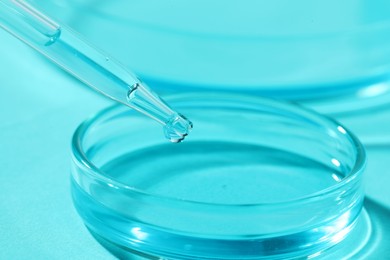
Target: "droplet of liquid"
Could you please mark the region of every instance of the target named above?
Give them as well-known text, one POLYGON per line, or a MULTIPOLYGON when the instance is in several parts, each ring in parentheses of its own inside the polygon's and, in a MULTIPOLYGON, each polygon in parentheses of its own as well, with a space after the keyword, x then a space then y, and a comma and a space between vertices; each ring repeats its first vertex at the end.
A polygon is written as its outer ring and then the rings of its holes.
POLYGON ((178 114, 174 114, 164 127, 164 132, 167 139, 174 143, 178 143, 182 141, 189 133, 192 130, 193 126, 192 122, 182 115, 177 113, 178 114))

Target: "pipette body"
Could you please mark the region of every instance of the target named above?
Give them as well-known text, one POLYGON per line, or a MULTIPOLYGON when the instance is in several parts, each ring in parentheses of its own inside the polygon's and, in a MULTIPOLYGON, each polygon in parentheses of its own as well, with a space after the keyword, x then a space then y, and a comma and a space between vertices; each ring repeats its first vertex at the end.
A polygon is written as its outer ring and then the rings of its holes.
POLYGON ((81 37, 65 26, 61 26, 51 18, 41 12, 26 2, 19 0, 0 0, 0 26, 48 58, 80 80, 97 91, 108 97, 132 108, 150 117, 163 125, 166 137, 173 142, 181 142, 192 128, 192 123, 183 116, 172 109, 155 93, 122 65, 111 57, 105 54, 85 41, 81 37))

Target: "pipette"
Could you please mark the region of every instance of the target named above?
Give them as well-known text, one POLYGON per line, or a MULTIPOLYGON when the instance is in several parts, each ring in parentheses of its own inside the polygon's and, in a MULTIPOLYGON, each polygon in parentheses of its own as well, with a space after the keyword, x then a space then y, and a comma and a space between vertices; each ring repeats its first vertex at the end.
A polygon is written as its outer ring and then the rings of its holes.
POLYGON ((0 0, 0 26, 54 62, 68 72, 92 88, 106 96, 130 107, 150 117, 163 125, 165 134, 168 139, 173 142, 181 142, 192 128, 192 123, 182 115, 172 109, 156 94, 135 76, 127 70, 119 63, 107 55, 98 50, 81 38, 65 26, 61 26, 51 18, 44 14, 27 2, 20 0, 0 0))

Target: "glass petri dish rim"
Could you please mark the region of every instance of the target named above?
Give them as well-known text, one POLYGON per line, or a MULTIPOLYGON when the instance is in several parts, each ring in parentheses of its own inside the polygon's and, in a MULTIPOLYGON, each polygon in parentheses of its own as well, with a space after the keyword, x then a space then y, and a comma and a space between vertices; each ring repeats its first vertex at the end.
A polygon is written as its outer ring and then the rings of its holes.
MULTIPOLYGON (((298 40, 303 40, 314 37, 320 40, 326 38, 345 37, 346 32, 350 36, 358 34, 363 34, 375 30, 381 31, 390 29, 390 21, 384 21, 374 22, 359 26, 350 30, 341 30, 333 32, 322 32, 318 33, 314 32, 306 33, 301 32, 287 33, 264 33, 253 35, 238 34, 218 33, 208 33, 197 31, 187 31, 182 29, 172 28, 169 26, 165 26, 144 22, 135 22, 128 16, 121 14, 111 12, 101 8, 98 4, 88 5, 88 9, 77 1, 71 1, 66 4, 68 8, 76 10, 77 9, 88 10, 89 13, 97 17, 103 17, 120 23, 135 24, 136 26, 140 26, 151 31, 162 31, 169 34, 182 35, 193 37, 206 37, 210 39, 215 39, 222 38, 226 40, 228 39, 236 41, 237 39, 246 40, 264 40, 275 41, 298 40)), ((266 2, 265 0, 261 0, 258 2, 266 2)))
POLYGON ((276 107, 288 108, 289 112, 299 112, 302 114, 310 115, 325 123, 330 123, 342 127, 345 131, 356 153, 356 158, 355 163, 348 175, 343 178, 340 182, 326 188, 307 195, 289 200, 277 202, 244 204, 229 204, 202 202, 190 200, 174 198, 162 195, 158 195, 133 187, 127 185, 123 183, 105 176, 104 171, 95 166, 93 162, 89 160, 83 149, 82 142, 89 129, 103 120, 113 112, 121 108, 126 108, 124 105, 117 104, 104 109, 93 115, 78 126, 71 140, 71 146, 72 158, 79 167, 83 167, 87 169, 86 173, 95 180, 106 184, 110 188, 142 197, 147 197, 162 201, 169 203, 218 207, 230 208, 243 207, 250 207, 263 208, 293 206, 291 205, 306 203, 313 200, 322 199, 326 196, 330 196, 334 193, 340 190, 349 183, 362 174, 366 164, 366 154, 363 146, 357 137, 346 128, 336 121, 331 118, 321 115, 296 103, 289 103, 267 98, 254 97, 246 95, 233 95, 229 93, 209 93, 205 95, 201 93, 188 93, 173 95, 165 99, 169 102, 179 102, 190 98, 196 102, 197 98, 216 98, 225 102, 235 100, 239 97, 240 103, 256 102, 261 104, 272 105, 276 107))

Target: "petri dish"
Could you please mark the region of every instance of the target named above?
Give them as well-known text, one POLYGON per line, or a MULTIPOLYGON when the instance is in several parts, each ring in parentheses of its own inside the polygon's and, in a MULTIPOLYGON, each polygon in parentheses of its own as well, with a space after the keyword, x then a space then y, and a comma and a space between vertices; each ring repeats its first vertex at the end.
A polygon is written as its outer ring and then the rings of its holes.
POLYGON ((390 17, 387 11, 390 7, 390 2, 385 0, 331 1, 290 0, 267 1, 249 0, 242 2, 220 1, 155 1, 146 2, 122 0, 98 3, 87 0, 54 1, 30 0, 48 12, 52 13, 96 44, 108 51, 132 69, 143 79, 155 88, 168 91, 182 91, 201 90, 249 92, 263 95, 289 99, 311 99, 344 95, 352 95, 361 89, 385 82, 388 86, 390 66, 390 17))
POLYGON ((172 144, 163 139, 160 127, 150 120, 122 106, 114 106, 100 112, 79 126, 72 139, 72 194, 75 207, 89 230, 102 244, 116 254, 137 259, 280 259, 326 255, 345 241, 354 246, 354 240, 347 237, 361 226, 363 199, 362 177, 365 165, 365 152, 359 141, 345 128, 337 122, 296 105, 255 97, 222 93, 214 94, 191 93, 172 97, 168 100, 176 109, 190 118, 194 124, 194 129, 184 143, 172 144))

